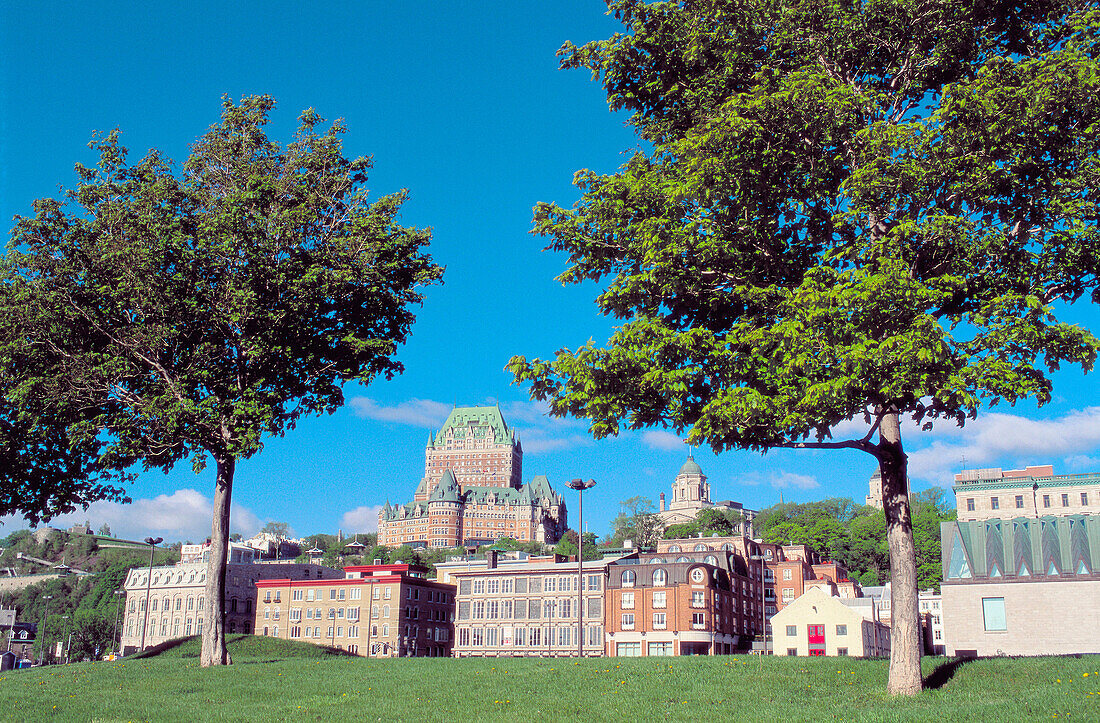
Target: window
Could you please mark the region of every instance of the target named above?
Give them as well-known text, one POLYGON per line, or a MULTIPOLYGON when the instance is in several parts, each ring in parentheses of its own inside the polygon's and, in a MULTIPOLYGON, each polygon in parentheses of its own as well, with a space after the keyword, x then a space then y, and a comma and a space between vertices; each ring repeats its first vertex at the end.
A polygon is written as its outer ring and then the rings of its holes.
POLYGON ((1044 508, 1048 508, 1051 506, 1050 497, 1049 495, 1043 495, 1043 504, 1044 508))
POLYGON ((1004 601, 1004 597, 997 597, 995 598, 982 598, 982 602, 984 621, 984 626, 986 631, 1007 631, 1006 616, 1004 601))
POLYGON ((787 648, 787 656, 792 657, 798 656, 797 655, 797 649, 795 648, 787 648))
POLYGON ((836 636, 847 636, 847 626, 838 624, 836 627, 836 636))
POLYGON ((703 613, 699 612, 700 613, 692 613, 692 629, 703 629, 705 626, 705 617, 703 613))
POLYGON ((702 591, 695 591, 691 593, 691 607, 698 608, 703 607, 704 603, 704 596, 702 591))
POLYGON ((792 579, 792 570, 788 568, 783 570, 783 580, 788 581, 792 579))
POLYGON ((667 593, 664 591, 654 591, 652 595, 652 606, 655 608, 666 608, 666 597, 667 593))
POLYGON ((840 656, 847 656, 848 654, 848 648, 846 647, 838 647, 837 650, 837 655, 840 656))
POLYGON ((653 574, 653 586, 665 586, 667 583, 667 572, 662 568, 657 568, 653 574))
POLYGON ((616 644, 616 655, 619 657, 641 657, 641 642, 623 643, 621 642, 616 644))
POLYGON ((1061 495, 1062 505, 1064 507, 1068 507, 1069 505, 1069 495, 1065 493, 1061 495))
POLYGON ((633 609, 635 606, 635 595, 633 591, 621 593, 621 607, 625 609, 633 609))
POLYGON ((1080 493, 1081 505, 1086 507, 1088 504, 1088 494, 1089 493, 1085 492, 1080 493))
POLYGON ((673 656, 673 642, 661 642, 659 643, 649 643, 647 649, 648 655, 653 657, 662 656, 673 656))
POLYGON ((794 598, 794 588, 782 588, 782 600, 784 604, 791 602, 794 598))
POLYGON ((634 630, 635 624, 634 613, 622 613, 621 626, 623 630, 634 630))
POLYGON ((972 498, 968 498, 967 501, 967 511, 973 512, 975 510, 975 506, 974 499, 972 498))
POLYGON ((705 571, 701 568, 695 568, 691 571, 690 575, 692 583, 697 584, 702 584, 705 580, 706 576, 705 571))
POLYGON ((1023 495, 1015 495, 1015 507, 1018 509, 1022 509, 1024 506, 1023 499, 1023 495))
POLYGON ((663 630, 667 628, 666 619, 666 613, 662 612, 654 612, 652 615, 653 629, 658 630, 663 630))
POLYGON ((990 508, 993 510, 999 510, 999 497, 990 497, 990 508))
POLYGON ((789 637, 793 637, 797 636, 797 625, 786 625, 786 635, 789 637))
POLYGON ((622 579, 621 577, 623 587, 631 587, 635 586, 636 576, 635 572, 631 570, 627 570, 622 573, 622 579))

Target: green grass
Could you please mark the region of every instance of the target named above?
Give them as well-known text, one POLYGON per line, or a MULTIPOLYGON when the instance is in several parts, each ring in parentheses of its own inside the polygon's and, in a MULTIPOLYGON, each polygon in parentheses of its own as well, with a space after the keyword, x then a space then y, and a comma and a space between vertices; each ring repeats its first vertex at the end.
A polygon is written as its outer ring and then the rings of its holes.
POLYGON ((715 720, 926 720, 1005 721, 1060 718, 1100 721, 1100 656, 977 660, 954 665, 942 658, 925 659, 926 676, 941 667, 942 684, 915 697, 894 700, 885 694, 887 662, 852 659, 758 658, 750 656, 629 659, 421 659, 365 660, 310 645, 250 636, 230 636, 234 666, 204 670, 199 667, 197 641, 191 640, 146 658, 11 671, 0 674, 0 720, 163 721, 228 720, 426 720, 430 721, 715 720))

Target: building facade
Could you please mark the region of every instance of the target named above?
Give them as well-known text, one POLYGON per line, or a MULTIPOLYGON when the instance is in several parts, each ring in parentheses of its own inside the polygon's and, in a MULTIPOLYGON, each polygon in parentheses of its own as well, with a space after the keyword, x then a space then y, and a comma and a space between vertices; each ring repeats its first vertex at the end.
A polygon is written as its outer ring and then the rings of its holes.
MULTIPOLYGON (((124 655, 173 639, 201 634, 204 626, 206 573, 207 565, 201 562, 180 563, 174 565, 130 570, 124 584, 126 596, 120 646, 124 655), (147 619, 149 625, 143 634, 147 619)), ((226 574, 225 607, 226 629, 227 633, 252 633, 255 614, 257 581, 270 578, 323 579, 343 576, 339 571, 313 564, 281 563, 228 563, 226 574)))
POLYGON ((919 615, 928 620, 928 631, 926 637, 926 651, 933 655, 944 655, 946 650, 946 643, 945 630, 943 622, 942 597, 940 593, 932 589, 918 591, 918 607, 919 615))
POLYGON ((334 647, 365 657, 449 657, 453 643, 454 586, 427 579, 427 567, 411 564, 346 566, 344 579, 310 580, 269 579, 258 581, 254 626, 255 634, 334 647))
POLYGON ((607 655, 614 657, 633 657, 731 654, 744 647, 761 623, 757 586, 746 575, 738 573, 736 559, 731 555, 698 552, 679 556, 678 561, 670 561, 658 554, 641 554, 618 560, 610 565, 606 599, 607 655))
POLYGON ((731 501, 712 502, 710 485, 700 466, 689 452, 688 458, 680 469, 672 484, 671 500, 666 501, 665 493, 660 493, 658 515, 664 527, 691 522, 695 520, 701 510, 706 509, 734 512, 741 516, 741 522, 735 534, 752 536, 752 523, 756 515, 755 511, 743 508, 742 504, 731 501))
POLYGON ((404 545, 443 548, 489 544, 505 537, 548 544, 556 543, 567 527, 565 499, 552 488, 546 476, 536 476, 528 484, 522 484, 522 447, 518 436, 509 428, 498 407, 455 407, 440 432, 430 434, 425 454, 425 472, 409 504, 393 506, 388 501, 379 514, 378 544, 393 547, 404 545))
POLYGON ((1100 516, 1077 515, 950 522, 941 523, 943 578, 941 593, 946 654, 963 656, 1014 655, 1057 655, 1100 652, 1100 577, 1095 566, 1100 559, 1100 516))
POLYGON ((844 599, 831 595, 822 587, 813 587, 776 614, 772 619, 774 650, 776 655, 795 656, 830 656, 881 657, 890 655, 890 628, 878 619, 876 601, 866 598, 854 598, 844 599))
POLYGON ((1004 470, 997 468, 967 470, 955 475, 954 489, 958 520, 964 522, 992 519, 1035 518, 1050 516, 1100 515, 1100 473, 1055 475, 1052 465, 1028 466, 1022 470, 1004 470))
POLYGON ((449 574, 457 584, 454 657, 562 657, 578 655, 578 634, 583 635, 583 652, 586 657, 604 655, 604 595, 608 564, 607 560, 585 561, 581 573, 576 563, 529 561, 524 564, 497 566, 495 556, 491 556, 485 567, 452 570, 449 574), (576 609, 583 599, 582 621, 576 609), (579 623, 583 623, 583 632, 578 633, 579 623))

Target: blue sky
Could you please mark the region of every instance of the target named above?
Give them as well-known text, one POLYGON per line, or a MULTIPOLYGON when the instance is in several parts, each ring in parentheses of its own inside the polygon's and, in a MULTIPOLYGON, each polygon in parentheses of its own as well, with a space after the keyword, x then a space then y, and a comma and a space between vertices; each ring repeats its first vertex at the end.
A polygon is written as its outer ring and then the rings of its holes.
MULTIPOLYGON (((584 72, 558 70, 555 52, 562 42, 604 38, 619 28, 597 0, 538 2, 151 3, 4 3, 0 18, 0 214, 10 229, 12 216, 31 213, 31 202, 74 183, 73 163, 95 161, 86 145, 93 131, 119 127, 134 159, 153 146, 179 161, 190 143, 218 118, 222 95, 272 94, 280 103, 269 130, 273 138, 288 140, 300 110, 311 106, 326 118, 345 118, 347 155, 374 155, 370 187, 376 195, 409 188, 402 223, 433 228, 432 255, 447 268, 444 286, 429 289, 409 343, 399 353, 407 372, 393 381, 347 387, 348 406, 331 416, 307 420, 237 467, 233 529, 249 534, 268 520, 286 521, 296 533, 374 530, 378 505, 408 501, 423 471, 424 441, 454 404, 498 403, 525 443, 524 478, 543 473, 576 505, 562 481, 580 475, 598 480, 586 497, 586 528, 603 536, 625 497, 666 494, 687 450, 666 430, 639 431, 595 443, 577 420, 549 420, 502 369, 511 355, 548 356, 560 347, 605 341, 613 325, 594 311, 595 285, 564 288, 553 279, 566 267, 563 256, 541 251, 544 241, 530 234, 532 205, 541 200, 573 204, 572 174, 581 167, 610 172, 639 144, 620 116, 608 112, 601 88, 584 72)), ((1040 410, 1032 404, 996 408, 963 429, 905 430, 914 488, 948 484, 959 468, 1053 463, 1057 473, 1100 469, 1100 409, 1091 378, 1069 369, 1056 375, 1055 401, 1040 410)), ((709 477, 715 499, 734 499, 752 508, 839 495, 863 499, 874 462, 857 452, 712 453, 700 449, 695 455, 709 477)), ((53 524, 89 519, 127 536, 198 540, 209 534, 213 471, 195 475, 186 464, 169 474, 147 473, 132 487, 130 507, 102 503, 53 524)), ((1066 318, 1098 329, 1100 318, 1092 306, 1069 309, 1066 318)), ((23 521, 9 518, 4 528, 17 529, 23 521)))

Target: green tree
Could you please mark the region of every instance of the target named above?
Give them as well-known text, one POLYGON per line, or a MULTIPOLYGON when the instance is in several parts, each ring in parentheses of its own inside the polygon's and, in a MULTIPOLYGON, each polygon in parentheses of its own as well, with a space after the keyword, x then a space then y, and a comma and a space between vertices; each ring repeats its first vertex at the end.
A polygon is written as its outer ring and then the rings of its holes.
POLYGON ((265 436, 285 434, 303 414, 331 413, 343 403, 342 383, 396 375, 403 367, 393 358, 415 319, 408 307, 421 301, 421 287, 439 280, 442 271, 423 251, 430 233, 395 223, 405 191, 368 203, 365 187, 370 160, 343 157, 340 122, 322 131, 323 119, 310 109, 302 113, 296 137, 284 147, 266 137, 264 128, 275 101, 261 96, 223 102, 222 119, 197 140, 179 173, 155 150, 131 165, 115 131, 92 142, 100 154, 97 169, 77 165, 78 187, 65 192, 66 201, 37 200, 33 218, 17 218, 0 285, 0 393, 21 425, 29 414, 46 413, 45 425, 75 449, 87 448, 92 470, 124 469, 136 462, 165 470, 188 458, 199 472, 210 458, 215 464, 214 514, 201 659, 202 666, 227 664, 223 609, 230 501, 236 463, 260 451, 265 436), (42 410, 40 399, 58 400, 42 410))
POLYGON ((623 321, 605 349, 591 343, 547 361, 514 357, 508 368, 557 414, 586 417, 596 438, 653 425, 669 426, 693 444, 760 450, 782 447, 859 450, 880 464, 893 585, 892 649, 888 690, 912 695, 921 689, 916 563, 901 419, 926 427, 939 418, 962 425, 988 402, 1051 398, 1050 370, 1068 362, 1091 370, 1099 342, 1089 331, 1057 320, 1054 305, 1097 294, 1100 246, 1096 189, 1100 178, 1100 9, 1085 1, 705 0, 687 3, 617 0, 609 6, 628 31, 581 47, 566 44, 560 52, 565 68, 587 68, 603 82, 611 108, 625 110, 645 145, 615 174, 580 171, 574 179, 583 196, 571 210, 543 202, 535 210, 535 227, 571 264, 559 278, 565 283, 603 282, 597 305, 623 321), (865 423, 851 438, 832 438, 840 422, 865 423))
POLYGON ((110 537, 112 536, 111 528, 106 522, 101 525, 96 534, 99 536, 110 537))
POLYGON ((616 545, 622 545, 625 540, 631 540, 636 547, 652 547, 661 536, 662 524, 655 511, 655 507, 652 501, 642 496, 634 496, 620 502, 620 514, 612 520, 612 538, 616 545))
POLYGON ((695 521, 690 522, 675 524, 666 527, 663 531, 663 539, 681 539, 695 537, 702 531, 700 524, 695 521))
POLYGON ((288 523, 273 521, 269 521, 261 528, 261 532, 273 535, 279 538, 284 539, 288 538, 292 535, 292 531, 288 523))

